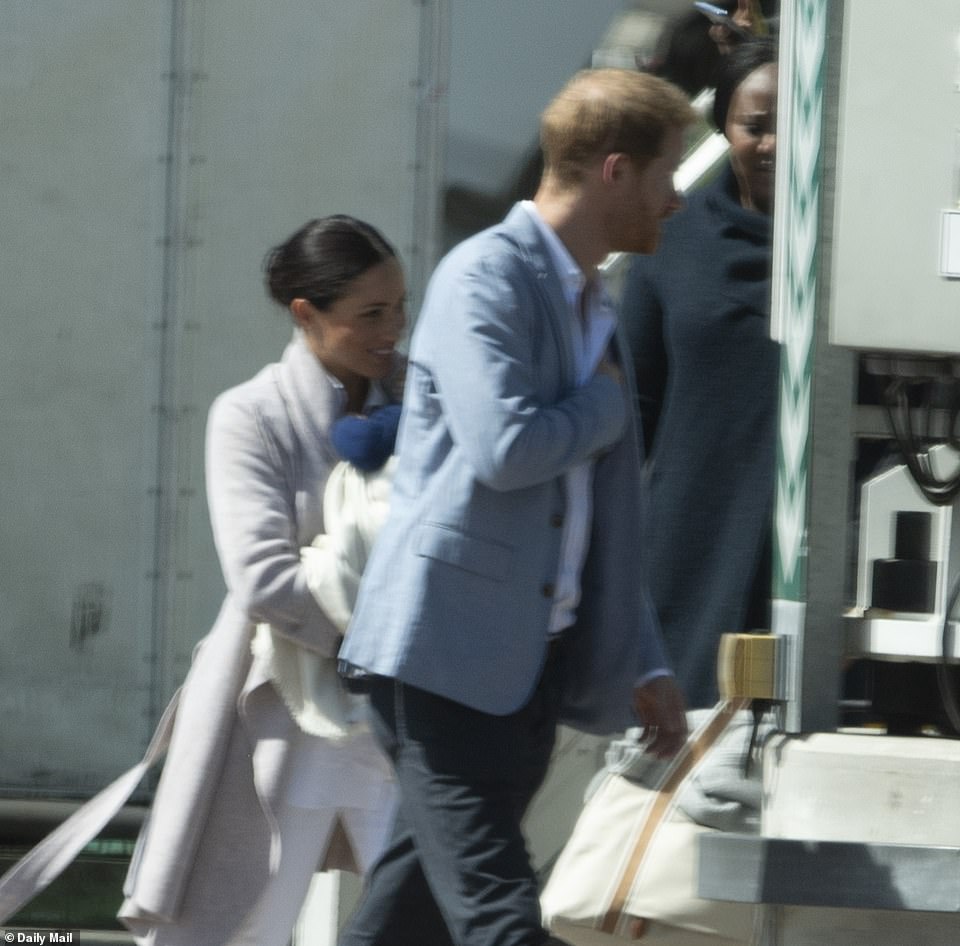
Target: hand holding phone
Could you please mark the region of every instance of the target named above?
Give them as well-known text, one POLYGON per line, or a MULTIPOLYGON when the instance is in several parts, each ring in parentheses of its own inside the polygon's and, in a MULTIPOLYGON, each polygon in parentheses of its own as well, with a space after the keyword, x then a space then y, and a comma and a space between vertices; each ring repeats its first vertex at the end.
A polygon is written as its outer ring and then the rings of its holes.
POLYGON ((750 39, 753 34, 747 29, 734 22, 732 15, 725 9, 712 3, 695 0, 693 6, 713 23, 724 27, 743 39, 750 39))

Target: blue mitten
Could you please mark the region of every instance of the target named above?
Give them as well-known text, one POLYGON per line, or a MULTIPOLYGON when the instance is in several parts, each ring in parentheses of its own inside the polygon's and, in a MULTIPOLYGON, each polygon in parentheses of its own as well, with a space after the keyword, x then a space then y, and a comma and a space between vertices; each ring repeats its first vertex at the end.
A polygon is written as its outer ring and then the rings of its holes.
POLYGON ((401 410, 400 405, 391 404, 373 410, 369 415, 348 414, 334 422, 331 429, 331 439, 335 448, 343 458, 364 472, 371 472, 380 468, 393 453, 401 410))

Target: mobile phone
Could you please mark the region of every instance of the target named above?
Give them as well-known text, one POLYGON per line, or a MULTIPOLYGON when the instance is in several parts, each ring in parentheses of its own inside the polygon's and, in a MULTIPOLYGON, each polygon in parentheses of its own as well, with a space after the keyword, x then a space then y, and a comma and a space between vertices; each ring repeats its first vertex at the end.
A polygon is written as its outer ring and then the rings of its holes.
POLYGON ((692 5, 713 23, 724 27, 744 39, 752 38, 751 32, 733 21, 731 14, 725 9, 712 3, 695 1, 692 5))

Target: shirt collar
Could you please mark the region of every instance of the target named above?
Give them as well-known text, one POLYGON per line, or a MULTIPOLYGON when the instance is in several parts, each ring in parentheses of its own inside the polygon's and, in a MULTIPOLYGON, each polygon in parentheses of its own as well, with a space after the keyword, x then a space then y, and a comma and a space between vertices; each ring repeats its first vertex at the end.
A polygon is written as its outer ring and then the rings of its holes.
POLYGON ((545 222, 536 205, 532 200, 524 200, 519 203, 532 219, 545 242, 552 262, 560 278, 565 295, 569 299, 576 299, 586 286, 587 281, 581 269, 554 230, 545 222))

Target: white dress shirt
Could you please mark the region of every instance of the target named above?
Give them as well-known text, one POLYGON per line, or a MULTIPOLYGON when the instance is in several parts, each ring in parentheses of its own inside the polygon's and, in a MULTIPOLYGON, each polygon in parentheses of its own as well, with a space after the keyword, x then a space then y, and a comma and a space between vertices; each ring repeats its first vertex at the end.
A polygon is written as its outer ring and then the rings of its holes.
MULTIPOLYGON (((573 352, 577 384, 582 385, 593 375, 609 344, 615 328, 616 318, 614 306, 597 275, 587 279, 561 240, 543 219, 532 201, 523 201, 522 205, 535 221, 543 236, 560 279, 572 326, 573 352)), ((569 469, 565 475, 567 506, 562 535, 560 564, 556 582, 556 596, 549 627, 550 634, 555 635, 574 623, 580 596, 580 577, 588 546, 592 515, 593 461, 584 461, 569 469)))

